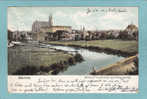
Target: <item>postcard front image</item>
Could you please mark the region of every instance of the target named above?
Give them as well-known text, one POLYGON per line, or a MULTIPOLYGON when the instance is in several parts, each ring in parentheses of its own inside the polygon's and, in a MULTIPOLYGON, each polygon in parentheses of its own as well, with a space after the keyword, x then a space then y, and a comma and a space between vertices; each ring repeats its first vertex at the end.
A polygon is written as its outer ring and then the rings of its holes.
POLYGON ((11 93, 117 93, 134 93, 138 92, 138 73, 139 69, 138 62, 138 38, 139 34, 138 19, 138 7, 8 7, 8 91, 11 93))

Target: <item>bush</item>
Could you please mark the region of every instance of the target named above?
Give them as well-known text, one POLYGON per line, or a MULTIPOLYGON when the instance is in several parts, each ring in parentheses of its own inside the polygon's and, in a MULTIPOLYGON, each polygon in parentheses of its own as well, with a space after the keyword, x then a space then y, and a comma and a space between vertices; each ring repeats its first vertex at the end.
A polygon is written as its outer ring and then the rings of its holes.
POLYGON ((28 66, 24 67, 18 70, 14 73, 12 74, 15 75, 33 75, 40 71, 40 69, 34 66, 28 66))
POLYGON ((78 53, 76 53, 74 57, 76 62, 82 62, 84 60, 82 56, 78 53))

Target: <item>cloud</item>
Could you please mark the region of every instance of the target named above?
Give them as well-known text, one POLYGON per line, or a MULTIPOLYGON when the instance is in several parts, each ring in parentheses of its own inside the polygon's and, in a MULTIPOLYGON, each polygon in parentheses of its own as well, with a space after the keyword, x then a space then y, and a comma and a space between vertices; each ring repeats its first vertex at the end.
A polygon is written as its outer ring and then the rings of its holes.
POLYGON ((92 25, 94 22, 90 12, 88 15, 84 10, 84 12, 80 11, 79 11, 75 13, 74 13, 72 17, 72 19, 76 26, 78 26, 80 28, 84 26, 85 27, 91 29, 94 27, 92 25))
POLYGON ((104 15, 100 17, 99 16, 99 20, 100 28, 107 29, 123 29, 129 24, 132 22, 134 22, 134 24, 138 26, 138 21, 136 13, 134 16, 134 13, 129 13, 131 12, 127 13, 119 13, 109 12, 104 15))
POLYGON ((61 11, 58 11, 54 13, 54 16, 59 17, 65 17, 70 16, 65 13, 61 11))

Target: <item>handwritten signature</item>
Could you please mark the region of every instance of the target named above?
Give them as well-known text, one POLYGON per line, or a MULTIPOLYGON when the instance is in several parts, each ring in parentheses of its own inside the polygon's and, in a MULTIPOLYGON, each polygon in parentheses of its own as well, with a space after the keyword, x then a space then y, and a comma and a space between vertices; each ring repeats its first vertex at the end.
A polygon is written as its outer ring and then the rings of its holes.
POLYGON ((116 12, 119 13, 126 12, 128 11, 124 8, 104 8, 106 9, 102 8, 88 8, 86 12, 87 14, 91 13, 100 12, 116 12))

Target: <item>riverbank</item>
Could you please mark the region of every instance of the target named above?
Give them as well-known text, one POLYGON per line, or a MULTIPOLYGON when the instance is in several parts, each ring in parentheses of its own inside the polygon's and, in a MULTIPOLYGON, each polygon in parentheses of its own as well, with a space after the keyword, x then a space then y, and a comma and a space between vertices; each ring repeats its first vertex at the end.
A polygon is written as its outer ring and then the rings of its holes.
POLYGON ((66 51, 59 50, 52 48, 47 48, 43 46, 39 46, 41 47, 35 45, 35 46, 30 44, 30 45, 21 46, 17 46, 12 48, 8 48, 8 74, 11 75, 55 75, 62 71, 66 70, 69 66, 76 64, 78 62, 84 61, 81 55, 77 53, 73 54, 66 51))
POLYGON ((89 73, 92 75, 138 75, 138 55, 134 55, 136 56, 132 56, 128 58, 126 58, 116 63, 106 66, 104 66, 104 67, 97 70, 94 69, 92 72, 89 73))
POLYGON ((134 40, 129 41, 115 40, 94 40, 92 41, 56 41, 44 42, 46 43, 54 45, 70 46, 72 47, 83 48, 98 52, 104 52, 108 54, 112 54, 120 56, 129 57, 127 56, 132 56, 138 53, 138 42, 134 40))

